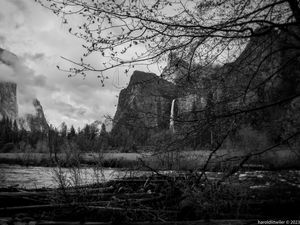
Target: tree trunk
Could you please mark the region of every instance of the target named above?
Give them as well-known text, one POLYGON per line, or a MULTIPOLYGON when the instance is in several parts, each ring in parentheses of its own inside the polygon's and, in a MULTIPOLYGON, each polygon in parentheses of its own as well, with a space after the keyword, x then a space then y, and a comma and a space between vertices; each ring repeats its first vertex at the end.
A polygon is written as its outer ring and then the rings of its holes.
POLYGON ((293 13, 294 18, 295 18, 297 23, 300 23, 300 9, 298 3, 298 1, 296 0, 288 0, 289 5, 293 13))

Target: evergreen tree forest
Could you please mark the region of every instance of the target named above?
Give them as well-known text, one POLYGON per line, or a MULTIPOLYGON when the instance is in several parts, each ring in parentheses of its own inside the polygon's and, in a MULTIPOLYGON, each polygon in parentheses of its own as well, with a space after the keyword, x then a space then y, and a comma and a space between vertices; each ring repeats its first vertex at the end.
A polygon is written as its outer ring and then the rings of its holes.
POLYGON ((95 124, 86 124, 82 129, 78 128, 77 131, 72 125, 69 129, 64 122, 57 128, 51 125, 50 125, 46 131, 34 130, 29 131, 19 127, 17 121, 7 118, 3 118, 0 122, 0 152, 4 153, 9 152, 40 152, 59 153, 65 150, 71 150, 83 152, 96 152, 109 149, 112 145, 110 136, 106 129, 105 123, 104 125, 103 123, 100 130, 95 124))

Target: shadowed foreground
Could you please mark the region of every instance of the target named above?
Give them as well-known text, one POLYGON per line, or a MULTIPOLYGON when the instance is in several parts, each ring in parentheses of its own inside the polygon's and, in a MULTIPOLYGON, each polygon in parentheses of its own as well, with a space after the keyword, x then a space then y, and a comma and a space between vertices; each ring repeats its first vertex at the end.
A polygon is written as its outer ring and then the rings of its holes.
POLYGON ((257 220, 280 219, 294 219, 299 218, 300 197, 299 188, 300 175, 298 171, 291 171, 271 172, 266 176, 262 176, 259 171, 237 174, 223 183, 218 175, 212 176, 208 174, 201 178, 194 174, 186 174, 169 176, 161 175, 154 175, 146 177, 120 179, 100 184, 76 187, 61 187, 57 189, 24 190, 13 188, 2 188, 0 194, 0 224, 27 224, 24 222, 32 222, 29 224, 165 224, 257 224, 257 220))

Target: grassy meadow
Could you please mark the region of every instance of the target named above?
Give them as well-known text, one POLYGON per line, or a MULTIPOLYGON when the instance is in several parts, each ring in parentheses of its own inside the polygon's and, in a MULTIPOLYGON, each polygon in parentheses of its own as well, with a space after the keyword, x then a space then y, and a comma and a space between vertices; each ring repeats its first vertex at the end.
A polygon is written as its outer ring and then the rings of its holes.
MULTIPOLYGON (((25 153, 0 153, 0 163, 11 164, 16 164, 30 166, 54 166, 58 164, 63 167, 67 167, 75 165, 87 165, 91 166, 95 165, 103 167, 107 167, 139 169, 151 168, 155 170, 166 170, 170 169, 183 170, 189 170, 200 169, 205 165, 208 158, 210 157, 211 151, 203 150, 197 151, 184 151, 178 152, 174 151, 163 153, 153 153, 149 152, 145 153, 121 153, 117 152, 97 153, 79 153, 75 154, 67 153, 59 153, 55 155, 47 153, 33 153, 29 152, 25 153)), ((251 157, 245 162, 244 167, 249 169, 253 168, 273 170, 278 169, 299 169, 300 165, 300 157, 295 149, 274 149, 259 155, 251 157)), ((220 171, 237 166, 248 153, 241 151, 219 150, 212 155, 207 167, 208 170, 220 171)))

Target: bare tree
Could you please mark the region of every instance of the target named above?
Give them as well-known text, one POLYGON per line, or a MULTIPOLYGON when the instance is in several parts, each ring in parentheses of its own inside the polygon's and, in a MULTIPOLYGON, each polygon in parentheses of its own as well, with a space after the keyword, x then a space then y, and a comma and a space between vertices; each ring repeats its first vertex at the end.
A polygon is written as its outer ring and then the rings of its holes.
MULTIPOLYGON (((229 60, 237 54, 240 44, 244 44, 249 38, 260 36, 276 28, 286 32, 288 28, 299 24, 299 4, 297 0, 286 0, 264 1, 260 0, 252 1, 218 0, 204 1, 187 0, 183 1, 160 0, 147 2, 134 0, 130 1, 120 1, 110 0, 106 1, 94 0, 81 1, 77 0, 36 0, 63 18, 63 23, 68 24, 74 14, 79 15, 82 23, 69 28, 69 32, 80 38, 84 39, 87 43, 82 47, 87 51, 78 62, 74 62, 77 67, 69 72, 76 73, 84 73, 88 71, 102 72, 115 67, 126 65, 132 67, 137 63, 143 64, 154 63, 166 60, 170 52, 178 52, 182 58, 187 61, 190 70, 194 62, 203 64, 229 60), (90 65, 85 59, 93 52, 97 52, 109 60, 99 65, 90 65), (255 29, 266 26, 269 28, 260 33, 255 29), (230 52, 230 58, 223 54, 230 52), (221 59, 220 55, 226 59, 221 59)), ((291 33, 294 37, 299 38, 296 33, 291 33)))
POLYGON ((63 22, 70 25, 69 32, 79 38, 85 40, 83 47, 86 51, 78 61, 63 58, 73 63, 74 67, 69 69, 61 68, 72 76, 79 74, 85 76, 88 71, 96 72, 102 84, 107 77, 104 72, 117 67, 123 67, 126 73, 137 65, 158 65, 165 76, 172 76, 174 70, 182 72, 175 79, 176 84, 183 84, 182 92, 193 93, 205 96, 206 102, 203 107, 194 109, 195 114, 191 117, 177 117, 177 123, 188 124, 184 129, 185 133, 180 140, 181 144, 195 139, 208 138, 204 135, 210 134, 210 146, 213 154, 231 134, 247 122, 259 123, 266 120, 269 125, 282 124, 279 129, 286 129, 283 135, 274 134, 275 143, 284 143, 292 138, 298 138, 299 128, 286 128, 300 122, 295 119, 298 112, 299 91, 300 21, 300 9, 298 0, 257 0, 253 1, 223 0, 198 1, 192 0, 165 0, 149 1, 127 0, 122 1, 114 0, 36 0, 41 4, 62 17, 63 22), (279 110, 284 109, 281 114, 290 114, 288 119, 273 118, 271 111, 275 109, 279 110), (98 65, 93 65, 88 61, 91 54, 98 54, 102 62, 98 65), (73 26, 72 19, 74 15, 79 15, 81 24, 73 26), (162 70, 169 59, 169 70, 162 70), (211 98, 211 104, 207 102, 211 98))

